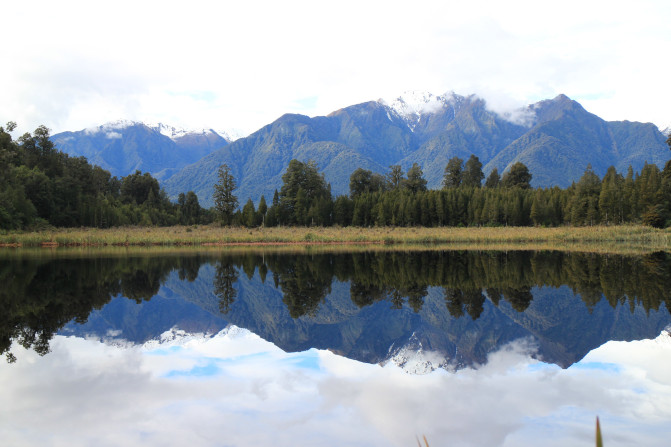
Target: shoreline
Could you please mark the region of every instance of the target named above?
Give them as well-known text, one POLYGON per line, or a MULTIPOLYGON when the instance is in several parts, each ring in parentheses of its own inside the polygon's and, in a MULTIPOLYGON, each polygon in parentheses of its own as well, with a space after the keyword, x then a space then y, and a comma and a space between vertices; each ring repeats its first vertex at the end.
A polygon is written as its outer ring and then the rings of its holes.
POLYGON ((671 228, 662 230, 636 225, 580 227, 467 227, 463 228, 449 227, 430 228, 420 227, 281 227, 265 228, 223 227, 215 225, 202 226, 150 227, 127 227, 106 229, 86 228, 74 228, 54 229, 36 232, 11 232, 0 235, 0 248, 23 249, 27 248, 100 247, 213 247, 340 246, 358 245, 399 247, 412 245, 433 246, 441 245, 482 247, 503 246, 525 249, 542 245, 545 249, 574 250, 584 247, 585 251, 609 247, 623 249, 627 247, 642 251, 671 251, 671 228))

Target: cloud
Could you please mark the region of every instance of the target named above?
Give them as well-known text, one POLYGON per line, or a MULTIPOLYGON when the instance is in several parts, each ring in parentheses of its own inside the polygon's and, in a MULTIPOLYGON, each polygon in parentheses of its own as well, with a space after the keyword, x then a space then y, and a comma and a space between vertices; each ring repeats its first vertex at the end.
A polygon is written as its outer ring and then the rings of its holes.
POLYGON ((409 7, 406 2, 357 2, 345 0, 336 6, 301 1, 237 3, 194 2, 187 5, 166 1, 158 8, 151 2, 139 4, 123 0, 105 11, 106 21, 92 20, 99 12, 84 2, 69 0, 55 4, 45 1, 15 2, 2 10, 7 23, 0 30, 2 40, 16 42, 5 50, 5 69, 0 72, 2 120, 16 120, 22 129, 44 124, 56 131, 81 129, 120 118, 173 124, 182 127, 240 128, 250 133, 289 111, 320 116, 345 106, 382 97, 395 97, 408 90, 478 94, 492 101, 483 91, 514 99, 523 105, 563 93, 582 102, 587 109, 605 118, 651 121, 663 126, 669 121, 667 104, 671 101, 671 89, 664 88, 671 61, 659 56, 671 42, 665 18, 671 14, 671 5, 662 1, 641 1, 633 8, 627 2, 569 2, 551 12, 530 1, 507 2, 481 1, 460 4, 420 1, 409 7))
POLYGON ((289 354, 248 332, 235 330, 212 337, 175 334, 164 343, 123 348, 72 337, 57 336, 52 343, 53 352, 43 358, 16 347, 17 364, 0 366, 0 380, 13 385, 0 389, 0 399, 6 403, 0 411, 0 430, 6 443, 17 446, 42 444, 46 438, 53 444, 89 445, 92 438, 97 445, 178 445, 184 443, 199 445, 328 445, 414 446, 416 436, 426 435, 431 445, 467 446, 572 445, 591 443, 595 415, 600 415, 608 446, 657 446, 671 434, 668 421, 671 417, 671 379, 668 375, 671 350, 668 335, 652 341, 610 342, 586 356, 586 365, 617 364, 618 368, 573 367, 565 370, 530 359, 535 345, 524 339, 490 355, 488 364, 451 373, 441 370, 422 376, 411 375, 390 364, 384 367, 356 362, 323 350, 289 354))
POLYGON ((105 136, 108 139, 120 139, 122 138, 122 134, 118 132, 110 131, 111 132, 107 132, 105 136))

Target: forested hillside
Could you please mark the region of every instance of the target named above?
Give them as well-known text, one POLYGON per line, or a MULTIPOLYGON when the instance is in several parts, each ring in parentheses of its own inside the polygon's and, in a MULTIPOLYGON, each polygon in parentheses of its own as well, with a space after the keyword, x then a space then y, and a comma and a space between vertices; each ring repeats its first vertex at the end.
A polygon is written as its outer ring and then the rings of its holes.
POLYGON ((15 142, 10 134, 15 128, 15 123, 8 123, 6 128, 0 127, 0 229, 40 228, 49 225, 61 227, 110 227, 124 225, 167 225, 208 221, 210 214, 201 208, 194 193, 181 194, 177 204, 171 202, 157 180, 147 173, 136 172, 121 178, 114 177, 108 171, 90 164, 85 157, 72 157, 56 149, 45 126, 40 126, 32 135, 26 133, 15 142))

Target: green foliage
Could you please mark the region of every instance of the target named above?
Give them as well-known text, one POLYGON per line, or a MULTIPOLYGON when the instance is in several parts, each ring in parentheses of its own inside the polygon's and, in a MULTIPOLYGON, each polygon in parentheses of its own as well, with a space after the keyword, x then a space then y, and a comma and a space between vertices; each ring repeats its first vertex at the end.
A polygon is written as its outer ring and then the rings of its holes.
POLYGON ((463 182, 464 186, 473 187, 477 188, 481 187, 482 181, 484 178, 484 174, 482 171, 482 164, 477 156, 472 154, 466 162, 463 174, 463 182))
POLYGON ((332 210, 333 204, 329 185, 325 182, 323 174, 319 174, 316 163, 311 161, 304 163, 294 159, 290 161, 286 173, 282 176, 283 184, 279 194, 278 216, 279 224, 310 225, 330 225, 332 221, 332 210))
POLYGON ((446 166, 443 181, 443 188, 455 188, 461 185, 462 181, 463 171, 462 173, 463 164, 463 160, 460 158, 455 156, 449 160, 446 166))
POLYGON ((405 179, 403 173, 401 165, 390 165, 390 171, 388 174, 388 181, 392 189, 397 189, 401 187, 405 179))
POLYGON ((413 163, 413 164, 407 173, 407 178, 405 183, 405 187, 412 193, 422 192, 427 190, 427 180, 423 176, 423 172, 421 167, 417 163, 413 163))
POLYGON ((384 176, 358 167, 350 176, 350 197, 354 198, 356 196, 366 192, 375 192, 387 190, 387 180, 384 176))
POLYGON ((219 167, 218 174, 219 180, 214 186, 214 192, 213 197, 215 205, 215 209, 218 214, 219 220, 225 225, 230 225, 232 222, 233 214, 238 205, 238 198, 232 193, 236 188, 236 183, 229 167, 225 163, 219 167))
POLYGON ((243 225, 249 228, 255 227, 257 222, 256 213, 253 202, 250 197, 244 206, 242 210, 241 221, 243 225))
POLYGON ((500 180, 500 176, 497 168, 494 168, 491 172, 489 176, 487 178, 485 182, 485 187, 488 188, 496 188, 499 186, 500 180))
POLYGON ((527 167, 527 166, 520 162, 516 162, 506 171, 501 179, 501 186, 505 188, 516 188, 529 189, 532 176, 527 167))
MULTIPOLYGON (((180 221, 180 215, 185 210, 170 203, 165 192, 160 188, 157 180, 138 171, 120 180, 101 168, 90 165, 84 157, 71 157, 57 150, 49 138, 49 130, 41 125, 32 135, 26 133, 15 142, 5 130, 0 127, 0 170, 0 229, 19 229, 47 225, 62 227, 88 226, 95 227, 108 227, 120 225, 172 225, 180 221)), ((199 205, 196 195, 192 193, 184 197, 189 222, 195 223, 205 214, 199 205)), ((15 125, 9 122, 8 129, 13 129, 15 125)))

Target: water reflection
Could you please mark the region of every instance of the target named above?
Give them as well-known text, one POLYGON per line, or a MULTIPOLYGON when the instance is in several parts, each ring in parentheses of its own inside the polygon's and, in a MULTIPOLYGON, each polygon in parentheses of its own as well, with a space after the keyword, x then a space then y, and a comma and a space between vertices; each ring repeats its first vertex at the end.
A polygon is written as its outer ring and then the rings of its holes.
POLYGON ((441 370, 425 376, 408 375, 392 365, 380 366, 353 361, 326 351, 313 350, 289 354, 245 330, 232 327, 211 338, 170 331, 159 340, 121 348, 89 339, 55 336, 52 354, 40 359, 35 352, 18 348, 16 365, 0 365, 0 380, 12 386, 0 387, 0 429, 6 446, 60 445, 81 446, 105 445, 292 446, 297 444, 333 446, 416 446, 415 436, 426 435, 432 446, 543 446, 594 445, 594 417, 599 414, 608 447, 632 446, 649 447, 666 445, 671 434, 671 376, 671 338, 666 333, 654 340, 631 342, 610 342, 592 352, 582 361, 566 370, 529 358, 534 348, 526 342, 513 342, 490 354, 485 365, 449 373, 441 370))
POLYGON ((655 337, 671 320, 668 310, 671 297, 671 256, 665 252, 639 257, 551 252, 466 252, 462 251, 382 252, 291 254, 271 252, 205 253, 153 256, 38 257, 6 255, 0 262, 0 280, 5 286, 0 292, 0 351, 13 361, 12 342, 45 355, 49 350, 49 341, 56 332, 103 337, 111 334, 140 344, 175 326, 198 332, 216 332, 231 323, 248 329, 286 351, 293 352, 316 348, 329 350, 366 363, 411 362, 413 353, 440 354, 438 363, 454 368, 484 363, 488 354, 521 337, 531 337, 538 346, 538 356, 565 368, 608 340, 632 340, 655 337))

